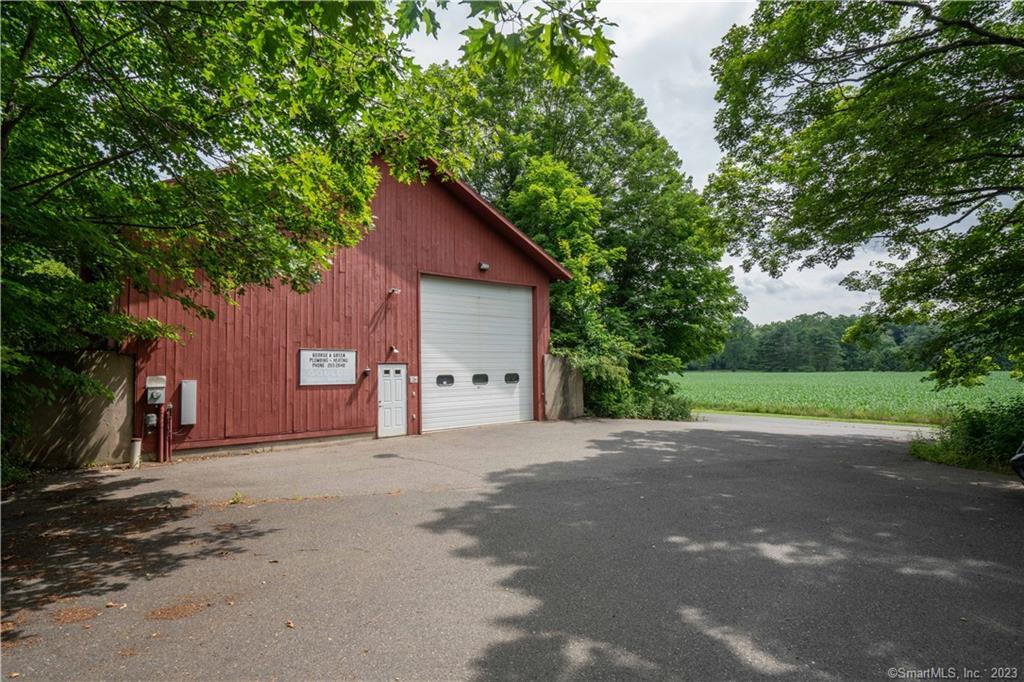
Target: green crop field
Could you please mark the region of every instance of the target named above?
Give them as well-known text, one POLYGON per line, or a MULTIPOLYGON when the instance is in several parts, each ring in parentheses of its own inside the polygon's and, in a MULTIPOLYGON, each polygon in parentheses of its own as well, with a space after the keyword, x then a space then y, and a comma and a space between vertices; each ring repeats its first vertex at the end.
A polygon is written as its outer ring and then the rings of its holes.
POLYGON ((919 372, 831 372, 775 373, 743 371, 705 371, 671 376, 684 396, 692 400, 696 408, 750 412, 922 423, 941 423, 953 404, 982 404, 989 398, 999 400, 1024 393, 1024 384, 1011 378, 1007 372, 996 373, 988 377, 984 386, 973 388, 952 388, 936 393, 933 383, 920 381, 925 375, 919 372))

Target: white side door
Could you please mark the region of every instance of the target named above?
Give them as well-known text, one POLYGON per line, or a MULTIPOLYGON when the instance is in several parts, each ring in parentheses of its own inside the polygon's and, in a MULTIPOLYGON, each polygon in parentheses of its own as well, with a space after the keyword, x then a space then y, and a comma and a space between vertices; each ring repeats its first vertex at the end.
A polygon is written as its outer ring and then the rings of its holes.
POLYGON ((407 432, 407 393, 406 389, 407 375, 406 364, 379 364, 378 369, 378 418, 377 433, 378 437, 404 436, 407 432))

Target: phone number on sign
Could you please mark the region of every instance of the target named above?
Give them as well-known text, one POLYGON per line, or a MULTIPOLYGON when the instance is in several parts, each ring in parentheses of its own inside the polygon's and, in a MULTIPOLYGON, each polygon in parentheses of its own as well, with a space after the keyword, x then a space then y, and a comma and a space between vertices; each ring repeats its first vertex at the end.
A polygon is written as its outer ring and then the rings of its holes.
POLYGON ((889 679, 912 680, 972 680, 993 679, 1014 680, 1019 679, 1019 667, 997 667, 975 668, 946 666, 942 667, 919 668, 893 667, 888 669, 886 674, 889 679))

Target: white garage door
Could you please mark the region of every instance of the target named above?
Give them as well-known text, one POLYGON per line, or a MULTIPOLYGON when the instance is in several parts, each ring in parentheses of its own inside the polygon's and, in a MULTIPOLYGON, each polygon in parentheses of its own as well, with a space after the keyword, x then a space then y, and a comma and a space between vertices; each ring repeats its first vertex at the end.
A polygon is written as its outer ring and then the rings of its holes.
POLYGON ((423 277, 420 283, 422 432, 478 425, 532 420, 533 416, 533 363, 532 288, 502 285, 436 277, 423 277))

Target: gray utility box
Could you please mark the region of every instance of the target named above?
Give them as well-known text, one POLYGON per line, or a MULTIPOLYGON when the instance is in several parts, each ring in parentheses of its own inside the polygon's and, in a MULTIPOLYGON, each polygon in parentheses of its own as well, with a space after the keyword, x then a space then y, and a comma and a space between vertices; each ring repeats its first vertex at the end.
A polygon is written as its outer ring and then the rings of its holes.
POLYGON ((185 426, 195 425, 197 420, 197 380, 183 380, 181 383, 181 393, 179 415, 180 413, 180 425, 185 426))
POLYGON ((148 405, 163 405, 166 401, 166 376, 150 376, 146 378, 146 400, 148 405))

